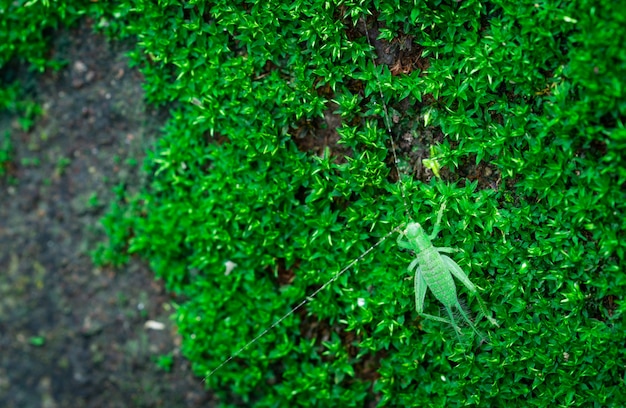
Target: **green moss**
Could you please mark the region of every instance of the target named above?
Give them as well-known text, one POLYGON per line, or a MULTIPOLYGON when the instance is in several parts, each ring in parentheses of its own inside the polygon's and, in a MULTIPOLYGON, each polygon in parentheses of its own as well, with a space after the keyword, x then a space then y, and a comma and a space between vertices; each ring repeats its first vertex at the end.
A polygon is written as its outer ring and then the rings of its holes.
MULTIPOLYGON (((119 201, 105 220, 111 244, 99 254, 99 262, 123 262, 129 254, 139 254, 181 299, 175 314, 185 353, 200 376, 204 376, 406 219, 405 202, 414 221, 425 222, 445 201, 447 222, 434 245, 462 248, 454 257, 476 284, 502 327, 493 330, 486 321, 477 323, 490 341, 462 350, 448 326, 420 319, 415 311, 411 277, 405 270, 412 257, 398 250, 392 238, 384 242, 326 290, 206 380, 226 404, 238 399, 256 406, 362 406, 373 401, 382 406, 620 406, 624 404, 624 280, 625 131, 624 72, 626 67, 624 13, 608 2, 442 2, 350 1, 335 5, 325 1, 201 2, 151 2, 138 0, 118 7, 116 24, 139 41, 132 60, 143 70, 148 98, 155 103, 174 103, 171 118, 144 167, 151 180, 139 197, 129 197, 119 188, 119 201), (378 89, 379 79, 398 143, 405 201, 395 178, 378 89), (363 29, 364 19, 380 40, 374 43, 380 58, 373 66, 363 29), (435 177, 422 166, 421 158, 440 173, 435 177)), ((438 314, 438 304, 427 296, 427 313, 438 314)))

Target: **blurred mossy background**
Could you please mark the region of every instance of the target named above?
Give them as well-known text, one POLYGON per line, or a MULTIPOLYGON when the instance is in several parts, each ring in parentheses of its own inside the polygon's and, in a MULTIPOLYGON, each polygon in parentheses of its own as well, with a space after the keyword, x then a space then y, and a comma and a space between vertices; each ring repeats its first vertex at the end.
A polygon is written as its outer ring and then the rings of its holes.
MULTIPOLYGON (((148 101, 171 107, 171 117, 144 164, 146 183, 137 196, 120 189, 104 223, 110 236, 94 253, 96 263, 120 265, 132 255, 140 256, 181 300, 174 317, 184 340, 181 348, 202 377, 409 217, 430 227, 440 203, 447 203, 442 230, 434 245, 461 248, 454 258, 478 286, 501 328, 493 328, 484 319, 477 324, 490 341, 461 348, 449 326, 420 318, 415 311, 412 278, 405 270, 412 256, 398 249, 392 236, 299 312, 291 316, 205 381, 228 404, 263 406, 623 406, 626 402, 625 262, 626 150, 626 5, 608 1, 246 1, 162 1, 80 2, 3 0, 0 15, 0 65, 20 58, 39 70, 53 69, 63 62, 46 59, 46 31, 87 17, 110 36, 136 40, 131 61, 143 71, 148 101), (384 121, 383 102, 388 106, 399 162, 396 170, 384 121)), ((20 109, 19 87, 7 80, 1 91, 3 108, 20 109)), ((10 142, 0 143, 0 171, 10 159, 10 142)), ((427 313, 439 314, 437 301, 427 295, 427 313)), ((459 293, 475 315, 478 310, 463 288, 459 293)))

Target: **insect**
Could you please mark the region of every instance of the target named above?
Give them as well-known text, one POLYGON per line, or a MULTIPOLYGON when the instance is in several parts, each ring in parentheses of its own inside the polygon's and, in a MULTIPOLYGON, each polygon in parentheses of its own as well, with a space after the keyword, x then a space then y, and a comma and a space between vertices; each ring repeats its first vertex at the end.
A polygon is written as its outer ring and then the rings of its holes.
POLYGON ((451 324, 455 330, 460 343, 460 336, 461 330, 453 315, 452 308, 456 308, 465 322, 469 325, 476 334, 480 336, 471 320, 459 302, 453 276, 457 278, 477 299, 482 313, 492 324, 498 326, 496 320, 490 317, 485 305, 477 291, 477 287, 470 281, 467 275, 456 262, 444 254, 458 251, 457 249, 445 247, 434 247, 431 242, 439 233, 441 220, 446 206, 444 202, 440 207, 435 225, 431 234, 427 235, 420 223, 410 222, 397 239, 398 247, 414 251, 415 258, 408 266, 408 272, 415 271, 414 280, 416 309, 419 314, 426 318, 451 324), (431 291, 435 297, 444 306, 450 320, 440 317, 424 313, 424 301, 427 289, 431 291))

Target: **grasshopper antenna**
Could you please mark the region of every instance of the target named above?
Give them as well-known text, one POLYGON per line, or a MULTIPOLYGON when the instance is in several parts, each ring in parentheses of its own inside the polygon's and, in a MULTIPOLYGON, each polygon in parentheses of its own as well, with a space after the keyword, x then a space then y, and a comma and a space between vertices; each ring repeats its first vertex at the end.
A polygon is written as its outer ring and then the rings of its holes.
MULTIPOLYGON (((398 174, 398 182, 403 201, 405 212, 407 219, 412 220, 406 198, 404 186, 401 176, 399 172, 398 160, 396 151, 396 147, 391 129, 391 123, 387 106, 385 102, 380 79, 373 54, 370 54, 370 57, 376 78, 384 114, 384 121, 390 143, 391 143, 394 165, 398 174)), ((367 42, 371 49, 375 49, 371 43, 369 31, 367 27, 367 18, 366 16, 362 18, 367 42)))
POLYGON ((216 372, 235 358, 261 338, 277 326, 283 321, 301 308, 312 300, 316 295, 338 279, 342 275, 353 266, 362 259, 394 233, 400 230, 405 225, 400 225, 388 233, 381 239, 342 269, 319 288, 309 295, 297 305, 250 341, 225 360, 205 376, 203 382, 212 376, 216 372))

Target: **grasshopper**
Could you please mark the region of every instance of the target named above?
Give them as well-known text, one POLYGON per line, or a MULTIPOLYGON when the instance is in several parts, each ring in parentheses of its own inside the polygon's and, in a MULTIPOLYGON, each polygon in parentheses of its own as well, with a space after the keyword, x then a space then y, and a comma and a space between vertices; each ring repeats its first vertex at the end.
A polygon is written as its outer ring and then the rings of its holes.
MULTIPOLYGON (((460 335, 461 331, 453 316, 452 307, 456 308, 466 322, 478 336, 482 338, 459 302, 452 275, 459 279, 477 299, 482 313, 491 323, 499 327, 495 319, 491 318, 485 305, 478 293, 477 289, 457 263, 443 253, 457 252, 457 249, 445 247, 434 247, 431 242, 439 234, 445 203, 441 205, 433 231, 429 236, 419 223, 411 222, 399 235, 397 241, 399 247, 411 250, 415 253, 415 258, 408 267, 409 272, 415 271, 414 281, 416 306, 417 312, 423 317, 450 324, 454 327, 457 337, 462 345, 460 335), (449 316, 449 320, 441 317, 423 313, 426 288, 430 288, 434 295, 443 305, 449 316)), ((283 321, 308 303, 320 292, 330 285, 394 233, 400 230, 402 225, 391 231, 363 253, 338 272, 328 281, 284 315, 212 370, 205 376, 204 380, 208 379, 218 370, 240 354, 283 321)))
POLYGON ((462 317, 475 333, 480 336, 471 320, 459 302, 453 276, 457 278, 477 298, 482 314, 494 325, 498 326, 496 320, 489 316, 487 309, 477 291, 477 287, 469 279, 467 275, 456 262, 444 254, 458 251, 457 249, 445 247, 434 247, 431 241, 436 238, 440 230, 440 224, 445 206, 445 202, 440 208, 435 225, 431 234, 427 235, 425 231, 419 223, 410 222, 397 239, 398 246, 402 248, 412 250, 416 257, 408 266, 408 272, 415 271, 414 281, 416 309, 419 314, 426 318, 447 323, 452 325, 460 341, 461 330, 456 322, 452 310, 453 306, 457 309, 462 317), (424 301, 427 288, 431 290, 436 299, 440 301, 448 314, 450 320, 440 317, 424 313, 424 301))

